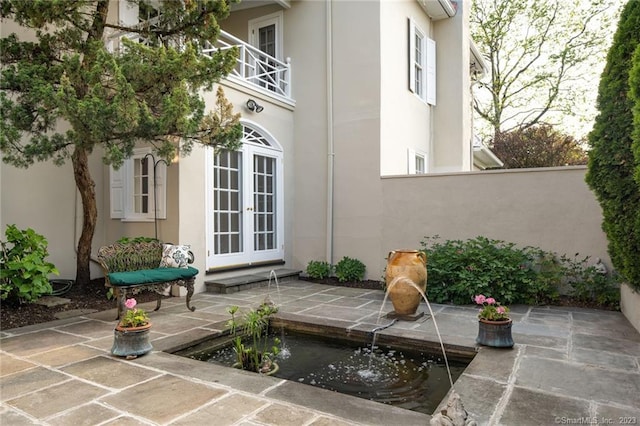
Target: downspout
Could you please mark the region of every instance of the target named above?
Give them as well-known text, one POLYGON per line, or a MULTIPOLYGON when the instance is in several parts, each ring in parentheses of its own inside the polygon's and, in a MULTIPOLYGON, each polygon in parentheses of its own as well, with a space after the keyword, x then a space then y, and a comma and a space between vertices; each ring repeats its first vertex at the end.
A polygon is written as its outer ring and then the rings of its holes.
POLYGON ((334 150, 333 117, 333 98, 332 61, 333 52, 332 37, 332 0, 326 1, 326 42, 327 46, 326 51, 326 61, 327 65, 326 80, 327 116, 327 153, 328 157, 327 170, 327 214, 326 241, 326 260, 329 264, 333 264, 333 212, 334 190, 334 162, 335 154, 334 150))

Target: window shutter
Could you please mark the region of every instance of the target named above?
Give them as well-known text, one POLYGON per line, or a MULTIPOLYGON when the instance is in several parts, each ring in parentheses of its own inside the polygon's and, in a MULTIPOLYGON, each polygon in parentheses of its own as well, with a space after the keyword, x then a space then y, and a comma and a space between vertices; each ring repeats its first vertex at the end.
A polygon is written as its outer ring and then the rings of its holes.
POLYGON ((411 149, 408 149, 408 158, 407 162, 408 168, 408 174, 416 174, 416 166, 415 168, 416 162, 416 151, 411 149))
POLYGON ((436 44, 434 40, 427 38, 426 43, 426 56, 427 60, 426 69, 426 100, 428 104, 436 106, 436 44))
POLYGON ((415 59, 415 23, 410 17, 408 20, 408 76, 409 84, 408 86, 410 91, 415 93, 415 65, 414 67, 415 59))
POLYGON ((117 170, 110 166, 110 217, 113 219, 120 219, 124 218, 124 203, 125 195, 124 191, 125 173, 125 166, 124 164, 117 170))

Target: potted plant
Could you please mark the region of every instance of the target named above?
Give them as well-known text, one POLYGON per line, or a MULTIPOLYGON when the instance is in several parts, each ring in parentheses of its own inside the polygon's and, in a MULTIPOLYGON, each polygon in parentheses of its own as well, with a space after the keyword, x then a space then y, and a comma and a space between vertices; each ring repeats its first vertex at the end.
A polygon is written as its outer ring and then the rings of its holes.
POLYGON ((125 301, 125 306, 127 310, 115 328, 114 333, 114 342, 111 351, 113 355, 126 357, 128 360, 147 353, 153 349, 149 339, 151 324, 147 313, 142 309, 136 308, 137 302, 133 297, 125 301))
POLYGON ((509 308, 502 305, 492 297, 487 297, 481 294, 474 296, 475 303, 481 306, 478 316, 479 320, 479 327, 476 342, 482 345, 494 347, 511 348, 514 344, 511 331, 512 325, 512 321, 509 315, 509 308))
POLYGON ((227 309, 232 318, 227 324, 230 329, 231 335, 235 336, 233 340, 233 346, 236 353, 236 362, 233 367, 265 374, 272 374, 276 372, 279 366, 273 361, 280 351, 279 347, 280 341, 277 337, 273 339, 273 343, 270 348, 270 339, 268 335, 269 317, 278 312, 278 308, 273 304, 263 303, 256 309, 251 309, 245 313, 240 323, 234 315, 238 312, 239 306, 232 306, 227 309))

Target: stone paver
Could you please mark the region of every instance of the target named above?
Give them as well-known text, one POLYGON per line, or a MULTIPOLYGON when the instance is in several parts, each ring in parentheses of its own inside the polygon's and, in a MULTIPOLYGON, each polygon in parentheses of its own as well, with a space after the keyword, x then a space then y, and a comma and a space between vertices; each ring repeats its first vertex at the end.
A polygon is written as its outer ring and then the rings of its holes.
POLYGON ((10 411, 8 408, 2 407, 0 410, 0 424, 3 425, 20 426, 33 425, 34 423, 30 418, 14 411, 10 411))
POLYGON ((90 403, 49 419, 47 422, 53 426, 66 426, 70 425, 77 426, 90 426, 110 420, 115 419, 120 415, 119 411, 112 409, 96 403, 90 403))
POLYGON ((68 377, 61 373, 40 367, 34 368, 12 374, 3 377, 0 397, 3 401, 36 391, 49 386, 68 380, 68 377))
POLYGON ((41 305, 49 307, 53 307, 70 303, 71 300, 67 298, 63 298, 55 296, 43 296, 38 299, 35 303, 41 305))
POLYGON ((500 419, 496 419, 496 423, 504 425, 534 426, 560 424, 567 424, 567 419, 577 419, 590 417, 589 405, 588 401, 576 399, 558 395, 550 395, 543 392, 536 392, 531 390, 515 387, 509 397, 506 408, 500 419))
POLYGON ((265 424, 275 424, 283 426, 296 426, 307 423, 312 420, 315 416, 313 412, 288 405, 278 404, 271 404, 257 412, 253 417, 258 421, 265 424))
POLYGON ((94 338, 99 338, 107 336, 112 336, 114 327, 112 323, 106 323, 108 322, 90 320, 88 321, 80 322, 57 328, 59 331, 76 335, 94 338))
MULTIPOLYGON (((0 425, 40 425, 193 425, 212 424, 224 426, 289 425, 334 426, 362 425, 407 426, 427 424, 430 416, 283 380, 166 354, 220 333, 228 320, 227 307, 235 304, 245 309, 259 305, 266 295, 281 306, 281 317, 334 326, 365 336, 374 326, 391 321, 377 316, 392 310, 389 300, 381 311, 384 294, 380 291, 325 286, 303 281, 280 283, 278 291, 258 287, 230 294, 199 294, 194 296, 195 313, 185 309, 183 297, 164 300, 161 311, 151 312, 153 352, 128 362, 111 356, 115 310, 95 313, 70 312, 68 319, 0 332, 0 425)), ((577 308, 512 306, 515 347, 511 350, 476 347, 477 309, 473 306, 432 305, 436 323, 423 303, 418 309, 428 314, 416 322, 398 322, 379 333, 385 338, 418 340, 438 351, 435 322, 451 352, 476 351, 476 356, 454 385, 470 415, 481 425, 542 425, 565 424, 640 424, 640 335, 620 313, 577 308)), ((144 307, 150 311, 156 306, 154 301, 144 307)))
POLYGON ((36 367, 36 364, 23 360, 15 358, 11 356, 4 354, 0 353, 0 377, 18 372, 24 370, 36 367))
POLYGON ((64 311, 53 314, 56 319, 63 319, 75 317, 83 315, 86 315, 94 313, 99 311, 92 309, 74 309, 72 310, 64 311))
POLYGON ((1 340, 2 346, 2 350, 8 353, 20 356, 27 356, 52 350, 82 342, 88 339, 80 336, 74 336, 51 329, 46 329, 34 333, 30 333, 13 337, 9 337, 1 340))
POLYGON ((124 362, 103 356, 93 358, 72 364, 60 369, 65 373, 88 381, 93 382, 105 387, 120 389, 148 380, 162 373, 139 367, 132 363, 124 362), (119 374, 114 374, 115 370, 119 374))
POLYGON ((186 416, 173 423, 175 425, 179 425, 184 426, 210 423, 211 419, 215 419, 216 425, 221 426, 233 425, 240 420, 249 418, 254 412, 269 404, 263 399, 240 394, 234 394, 220 399, 214 404, 208 405, 194 413, 186 416))
POLYGON ((107 391, 96 386, 83 382, 75 380, 69 380, 69 381, 53 386, 7 401, 7 405, 15 407, 32 416, 41 420, 45 418, 86 403, 100 396, 105 395, 107 391))
POLYGON ((226 392, 221 389, 213 389, 201 384, 169 375, 165 375, 146 382, 141 383, 123 390, 117 394, 105 397, 103 401, 110 406, 161 424, 166 423, 199 408, 213 400, 222 397, 226 392))
POLYGON ((83 345, 75 345, 31 355, 28 359, 31 361, 39 363, 51 367, 59 367, 79 361, 94 357, 100 355, 104 355, 105 352, 83 345))
POLYGON ((640 407, 640 374, 596 367, 589 364, 575 363, 564 361, 524 357, 520 364, 516 384, 532 389, 546 391, 558 394, 567 395, 598 402, 614 402, 631 407, 640 407))

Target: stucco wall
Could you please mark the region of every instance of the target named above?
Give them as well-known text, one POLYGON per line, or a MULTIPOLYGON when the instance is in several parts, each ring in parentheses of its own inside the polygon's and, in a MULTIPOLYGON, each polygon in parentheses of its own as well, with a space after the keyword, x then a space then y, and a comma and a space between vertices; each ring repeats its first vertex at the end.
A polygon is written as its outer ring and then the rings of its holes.
MULTIPOLYGON (((409 64, 408 57, 408 19, 411 18, 427 37, 433 38, 431 21, 416 1, 402 1, 398 2, 380 2, 380 30, 381 80, 381 123, 380 140, 381 152, 380 159, 381 175, 393 175, 408 173, 408 150, 411 149, 425 154, 429 162, 432 121, 432 107, 408 89, 409 64)), ((448 79, 438 78, 437 85, 449 84, 448 79)))
POLYGON ((377 264, 367 265, 371 275, 380 277, 385 263, 384 259, 390 250, 401 248, 419 248, 424 236, 438 235, 443 239, 465 239, 483 236, 515 243, 520 246, 534 246, 561 254, 599 257, 610 268, 606 237, 601 228, 602 216, 600 206, 584 181, 586 167, 579 167, 530 169, 382 178, 383 193, 382 250, 377 255, 380 260, 377 264))
POLYGON ((437 107, 433 109, 434 131, 430 159, 430 172, 455 172, 472 170, 472 117, 470 89, 471 83, 469 68, 470 60, 470 36, 469 27, 470 1, 465 0, 457 3, 457 11, 454 17, 434 22, 434 37, 437 42, 436 50, 437 58, 436 68, 437 84, 437 107))
POLYGON ((294 113, 294 156, 293 175, 285 174, 285 179, 292 178, 294 183, 293 196, 293 209, 290 213, 294 219, 291 251, 295 265, 300 265, 308 259, 325 259, 327 250, 326 240, 327 218, 327 191, 328 179, 327 175, 329 154, 328 145, 329 130, 328 121, 328 108, 327 73, 332 71, 328 69, 327 42, 327 7, 333 5, 323 2, 306 1, 294 2, 285 14, 285 54, 292 57, 292 94, 297 103, 294 113))
MULTIPOLYGON (((37 163, 26 169, 19 169, 6 164, 0 164, 2 209, 0 216, 2 234, 0 238, 4 240, 4 233, 7 225, 14 224, 20 229, 32 228, 48 240, 48 249, 50 256, 46 259, 55 265, 60 272, 59 278, 74 279, 76 275, 76 257, 75 252, 82 225, 82 209, 80 197, 76 195, 76 188, 70 159, 65 165, 59 167, 50 162, 37 163)), ((93 256, 104 241, 104 205, 98 189, 97 199, 98 219, 92 247, 93 256)), ((90 158, 90 169, 97 188, 102 188, 102 165, 99 152, 95 152, 90 158)), ((92 276, 101 276, 99 267, 94 263, 91 263, 92 276)))
POLYGON ((380 175, 380 81, 381 59, 379 53, 379 31, 373 30, 380 25, 380 4, 376 2, 334 2, 334 39, 341 41, 334 44, 334 133, 335 151, 334 220, 334 248, 333 259, 336 263, 345 255, 352 256, 355 251, 367 246, 367 251, 358 258, 367 264, 373 262, 380 247, 381 218, 380 175), (353 16, 357 16, 361 28, 372 28, 371 32, 358 30, 350 24, 353 16))
MULTIPOLYGON (((220 22, 221 28, 236 37, 248 43, 249 41, 249 32, 248 21, 253 19, 260 18, 266 15, 282 11, 281 7, 275 4, 258 7, 254 7, 246 9, 234 11, 224 20, 220 22)), ((288 54, 284 51, 285 56, 288 54)), ((287 31, 285 28, 285 34, 287 31)))

